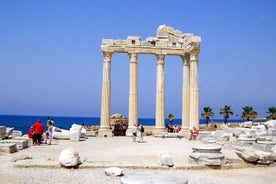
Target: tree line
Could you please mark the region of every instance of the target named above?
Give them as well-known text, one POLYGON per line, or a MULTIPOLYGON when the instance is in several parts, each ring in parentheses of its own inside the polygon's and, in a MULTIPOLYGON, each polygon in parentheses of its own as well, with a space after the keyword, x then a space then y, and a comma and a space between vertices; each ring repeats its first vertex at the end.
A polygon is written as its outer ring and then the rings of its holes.
MULTIPOLYGON (((245 120, 249 121, 256 118, 258 114, 251 106, 245 106, 241 108, 243 109, 243 111, 241 117, 243 119, 247 119, 245 120)), ((227 105, 226 105, 222 108, 220 108, 220 110, 219 114, 223 116, 224 120, 225 125, 226 124, 229 117, 234 114, 233 109, 232 111, 231 106, 227 105)), ((201 113, 201 117, 205 119, 206 125, 208 127, 209 119, 214 116, 214 113, 211 107, 208 106, 203 108, 203 112, 201 113)), ((268 110, 268 115, 266 118, 267 120, 276 119, 276 107, 269 107, 268 110)))

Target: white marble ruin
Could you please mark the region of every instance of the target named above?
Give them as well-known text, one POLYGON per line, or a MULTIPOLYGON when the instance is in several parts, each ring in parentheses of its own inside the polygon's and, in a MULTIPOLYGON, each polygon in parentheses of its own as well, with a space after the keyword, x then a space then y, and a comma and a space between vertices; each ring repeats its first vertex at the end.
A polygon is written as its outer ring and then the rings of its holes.
POLYGON ((202 165, 222 165, 226 163, 226 161, 225 157, 223 153, 221 153, 222 146, 213 144, 197 144, 199 145, 194 145, 192 148, 193 152, 189 154, 189 159, 190 163, 194 163, 202 165))
POLYGON ((67 148, 65 149, 60 153, 59 158, 59 162, 61 165, 61 166, 70 168, 74 167, 78 167, 81 163, 82 164, 78 151, 75 150, 71 148, 67 148))
POLYGON ((233 128, 226 126, 226 125, 222 127, 222 130, 210 131, 201 131, 198 139, 206 143, 214 143, 223 145, 227 144, 231 145, 235 147, 240 147, 236 150, 236 154, 242 159, 249 163, 260 164, 271 164, 276 157, 274 152, 273 154, 273 149, 275 149, 276 141, 276 120, 269 120, 269 121, 262 123, 246 122, 241 124, 240 127, 233 128))
POLYGON ((192 34, 182 32, 166 25, 161 25, 157 30, 157 37, 149 37, 144 41, 137 36, 130 36, 125 40, 102 39, 101 49, 104 57, 103 68, 102 89, 101 112, 101 119, 100 123, 99 136, 112 136, 112 132, 110 126, 111 77, 111 58, 113 53, 124 53, 128 54, 130 59, 129 94, 129 110, 128 114, 129 122, 127 133, 127 135, 131 135, 131 127, 138 122, 138 54, 152 54, 156 56, 156 96, 155 133, 161 132, 165 131, 165 86, 164 70, 165 68, 165 56, 180 56, 182 60, 183 79, 182 90, 182 131, 184 132, 190 129, 194 126, 198 128, 199 120, 199 98, 198 75, 198 57, 200 50, 200 46, 201 38, 192 34))

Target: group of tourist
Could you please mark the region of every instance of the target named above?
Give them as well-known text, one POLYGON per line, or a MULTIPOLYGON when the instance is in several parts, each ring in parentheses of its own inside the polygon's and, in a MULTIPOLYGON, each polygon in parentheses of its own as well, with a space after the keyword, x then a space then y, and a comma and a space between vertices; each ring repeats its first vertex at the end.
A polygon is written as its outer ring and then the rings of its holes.
POLYGON ((144 128, 141 124, 134 124, 133 128, 132 129, 132 138, 133 142, 137 142, 136 141, 138 135, 138 142, 142 143, 143 141, 143 136, 145 135, 143 135, 145 131, 144 128))
POLYGON ((47 124, 46 123, 47 129, 44 133, 44 127, 41 121, 42 120, 39 120, 33 124, 30 128, 29 132, 28 133, 28 137, 33 140, 33 144, 34 146, 38 145, 39 146, 43 140, 46 145, 48 140, 49 140, 49 143, 47 144, 51 145, 53 137, 53 132, 54 120, 48 117, 47 124))

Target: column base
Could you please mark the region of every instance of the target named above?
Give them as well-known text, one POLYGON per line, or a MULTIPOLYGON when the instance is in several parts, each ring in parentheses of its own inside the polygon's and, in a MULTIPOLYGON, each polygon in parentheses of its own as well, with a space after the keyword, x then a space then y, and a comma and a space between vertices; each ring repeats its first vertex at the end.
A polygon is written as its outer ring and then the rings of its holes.
POLYGON ((162 132, 166 132, 165 127, 154 127, 154 131, 153 129, 154 134, 162 132))
POLYGON ((98 137, 112 137, 113 136, 112 131, 113 130, 109 127, 100 127, 98 133, 98 137))

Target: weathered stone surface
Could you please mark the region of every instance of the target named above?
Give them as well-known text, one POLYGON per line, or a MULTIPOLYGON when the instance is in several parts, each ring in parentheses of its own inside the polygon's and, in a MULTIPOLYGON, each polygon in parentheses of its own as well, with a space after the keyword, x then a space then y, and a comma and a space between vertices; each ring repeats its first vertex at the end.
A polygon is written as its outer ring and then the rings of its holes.
POLYGON ((127 175, 121 178, 121 184, 188 184, 188 182, 187 178, 174 176, 175 175, 159 175, 141 174, 133 174, 131 175, 127 175))
POLYGON ((96 131, 86 131, 86 137, 96 137, 96 131))
POLYGON ((4 140, 0 141, 0 144, 6 144, 10 143, 12 144, 16 144, 17 150, 21 150, 27 148, 28 146, 28 140, 24 140, 10 139, 6 139, 8 140, 4 140))
POLYGON ((223 146, 211 144, 196 144, 198 145, 194 145, 192 148, 193 151, 195 152, 210 153, 217 153, 221 151, 222 147, 223 146))
POLYGON ((190 163, 194 163, 202 165, 222 165, 226 163, 225 157, 223 153, 220 152, 222 148, 221 146, 212 144, 202 144, 200 145, 196 145, 192 147, 193 152, 189 154, 189 159, 190 163))
POLYGON ((70 136, 70 140, 73 141, 79 141, 80 139, 80 138, 82 127, 81 125, 73 124, 70 129, 70 134, 71 132, 70 136))
POLYGON ((274 163, 274 154, 270 153, 272 152, 258 151, 253 152, 258 156, 259 159, 258 159, 257 163, 259 164, 263 164, 268 165, 274 163))
POLYGON ((162 152, 159 156, 158 162, 160 165, 164 165, 167 166, 172 167, 174 164, 173 160, 170 154, 166 152, 162 152))
POLYGON ((71 132, 68 130, 61 129, 57 127, 54 127, 53 132, 53 138, 56 139, 69 140, 71 135, 71 132))
POLYGON ((6 138, 10 137, 13 132, 14 128, 15 127, 10 128, 12 127, 7 127, 6 130, 6 138))
POLYGON ((17 151, 16 144, 14 143, 0 143, 0 152, 9 153, 13 153, 17 151))
POLYGON ((6 134, 6 127, 4 126, 0 126, 0 140, 5 138, 6 134))
POLYGON ((236 153, 238 156, 248 163, 269 165, 269 164, 274 163, 275 157, 275 155, 273 153, 264 151, 250 151, 252 152, 247 151, 237 150, 236 153))
POLYGON ((276 129, 276 120, 270 120, 264 123, 264 126, 265 124, 268 128, 272 129, 276 129))
POLYGON ((106 175, 115 176, 119 176, 123 175, 123 170, 121 168, 115 167, 111 167, 104 170, 104 171, 106 175))
POLYGON ((255 138, 251 138, 241 137, 240 135, 239 139, 238 137, 236 142, 242 145, 251 145, 256 142, 257 139, 255 138))
POLYGON ((67 167, 75 167, 79 166, 82 162, 81 162, 79 154, 76 150, 69 148, 68 148, 64 150, 60 153, 59 157, 59 161, 62 166, 67 167))
POLYGON ((17 137, 21 137, 22 135, 22 131, 18 130, 13 130, 12 134, 9 136, 9 137, 13 139, 13 138, 17 137))
POLYGON ((245 161, 248 162, 252 163, 256 163, 258 159, 258 156, 252 152, 237 151, 236 150, 236 154, 245 161))
POLYGON ((276 144, 276 142, 272 141, 258 141, 255 143, 253 143, 253 148, 256 149, 267 151, 270 151, 276 144))

